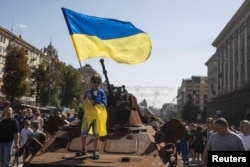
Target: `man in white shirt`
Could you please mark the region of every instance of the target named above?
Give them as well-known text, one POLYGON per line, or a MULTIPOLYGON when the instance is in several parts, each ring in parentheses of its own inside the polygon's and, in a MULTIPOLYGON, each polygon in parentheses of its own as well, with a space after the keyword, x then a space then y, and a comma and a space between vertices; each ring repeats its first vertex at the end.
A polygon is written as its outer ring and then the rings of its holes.
POLYGON ((242 139, 244 143, 245 149, 246 151, 250 151, 250 121, 246 120, 242 120, 240 123, 240 129, 241 133, 239 134, 242 139))

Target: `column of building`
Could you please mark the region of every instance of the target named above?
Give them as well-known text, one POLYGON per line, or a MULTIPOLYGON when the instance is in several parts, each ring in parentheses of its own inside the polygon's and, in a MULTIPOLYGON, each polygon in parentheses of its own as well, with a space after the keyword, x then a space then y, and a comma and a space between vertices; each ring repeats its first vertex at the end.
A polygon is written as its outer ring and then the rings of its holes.
POLYGON ((249 65, 248 60, 249 60, 248 55, 249 52, 248 51, 249 48, 248 47, 249 43, 248 45, 248 36, 250 32, 249 29, 249 20, 246 20, 245 24, 244 22, 244 31, 243 29, 244 33, 244 65, 245 69, 244 67, 245 72, 244 70, 245 75, 244 82, 245 80, 245 85, 248 84, 249 80, 249 72, 248 67, 249 69, 248 65, 249 67, 248 63, 249 65))

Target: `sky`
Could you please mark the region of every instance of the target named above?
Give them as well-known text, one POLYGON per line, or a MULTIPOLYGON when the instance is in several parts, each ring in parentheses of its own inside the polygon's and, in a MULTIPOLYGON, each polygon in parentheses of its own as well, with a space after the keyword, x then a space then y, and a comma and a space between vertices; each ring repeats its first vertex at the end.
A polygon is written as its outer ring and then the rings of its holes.
POLYGON ((206 62, 216 50, 212 45, 213 42, 245 0, 142 0, 35 0, 7 0, 0 4, 0 25, 17 35, 21 35, 22 39, 33 45, 39 49, 46 47, 51 43, 58 50, 59 60, 67 64, 79 68, 88 64, 104 77, 100 62, 100 58, 89 59, 85 61, 79 62, 67 28, 65 20, 61 10, 62 7, 84 14, 105 18, 110 18, 133 23, 136 27, 142 30, 149 35, 152 45, 152 51, 148 60, 142 63, 130 65, 117 63, 110 59, 104 59, 108 77, 111 84, 118 86, 125 85, 129 92, 133 93, 137 98, 139 103, 146 98, 148 105, 160 108, 165 103, 176 103, 177 90, 181 85, 183 79, 187 79, 193 76, 207 76, 207 71, 206 62))

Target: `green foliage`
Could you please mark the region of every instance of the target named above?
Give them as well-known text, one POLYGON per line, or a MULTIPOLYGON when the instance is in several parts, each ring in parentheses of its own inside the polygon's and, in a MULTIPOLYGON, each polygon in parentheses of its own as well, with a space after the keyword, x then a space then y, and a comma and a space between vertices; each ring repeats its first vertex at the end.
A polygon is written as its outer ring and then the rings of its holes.
POLYGON ((61 62, 53 62, 50 66, 40 65, 37 70, 36 68, 34 71, 32 75, 35 86, 36 84, 37 99, 39 99, 39 104, 42 106, 51 105, 57 107, 69 107, 77 109, 79 104, 80 104, 80 100, 83 93, 83 86, 81 76, 79 72, 74 68, 71 66, 65 66, 65 64, 61 62))
POLYGON ((63 78, 61 95, 62 99, 62 105, 65 106, 74 107, 75 105, 80 103, 79 98, 80 100, 83 93, 83 85, 80 73, 75 69, 71 66, 67 66, 64 71, 63 78))
POLYGON ((199 108, 199 107, 193 104, 193 100, 192 96, 188 96, 188 101, 184 106, 181 112, 181 117, 183 121, 192 122, 196 122, 197 120, 197 114, 200 113, 199 108))
POLYGON ((48 98, 49 78, 50 75, 48 67, 44 64, 40 64, 36 70, 35 68, 33 72, 32 73, 32 79, 34 87, 34 92, 36 97, 36 101, 37 105, 40 104, 41 106, 45 106, 48 102, 48 98))
POLYGON ((6 59, 5 63, 3 81, 2 90, 6 97, 8 99, 12 102, 14 98, 18 98, 23 96, 27 93, 29 92, 30 88, 29 84, 28 79, 30 75, 30 69, 27 63, 28 59, 24 50, 16 47, 10 47, 6 56, 6 59))

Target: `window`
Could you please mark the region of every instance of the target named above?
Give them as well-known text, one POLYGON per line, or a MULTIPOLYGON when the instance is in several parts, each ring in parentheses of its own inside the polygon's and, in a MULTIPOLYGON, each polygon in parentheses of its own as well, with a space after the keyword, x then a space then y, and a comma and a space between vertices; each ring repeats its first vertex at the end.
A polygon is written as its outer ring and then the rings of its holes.
POLYGON ((0 35, 0 42, 5 43, 5 37, 4 36, 0 35))
POLYGON ((4 57, 2 56, 0 56, 0 64, 4 64, 4 57))

